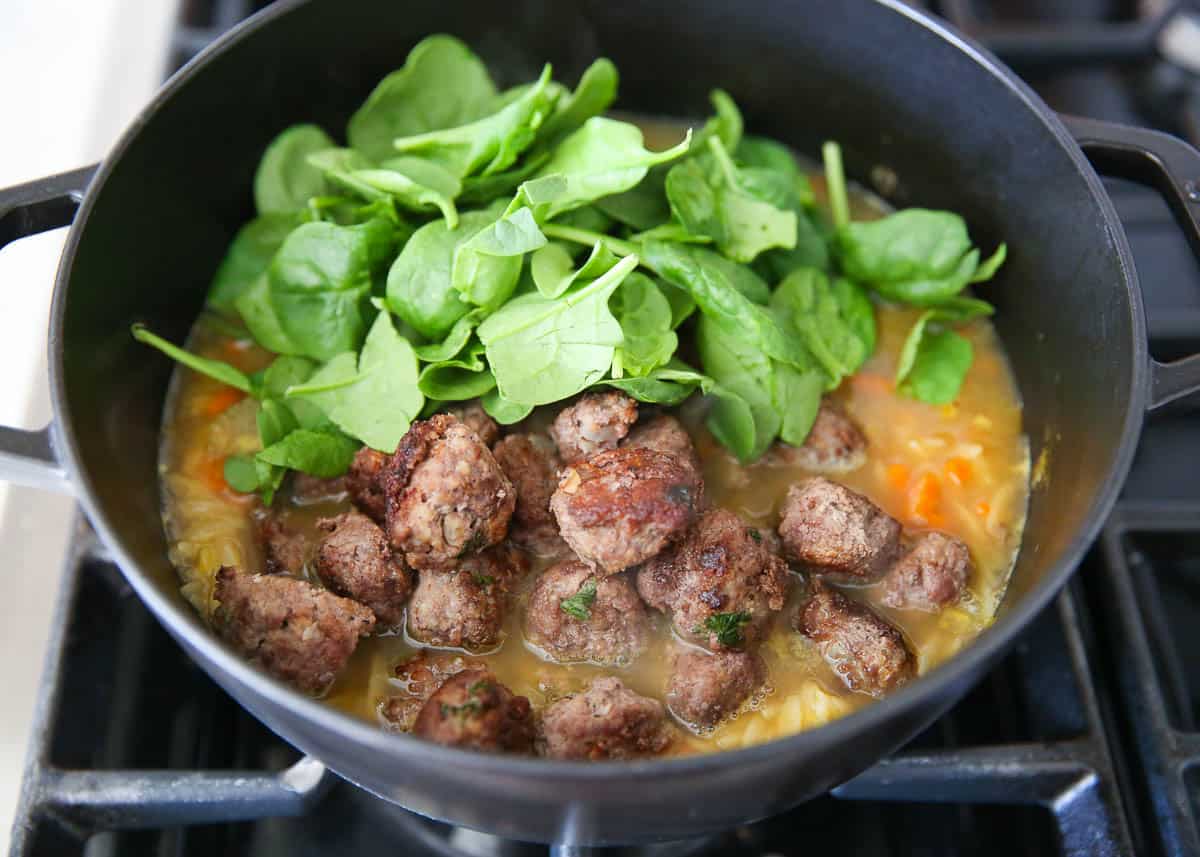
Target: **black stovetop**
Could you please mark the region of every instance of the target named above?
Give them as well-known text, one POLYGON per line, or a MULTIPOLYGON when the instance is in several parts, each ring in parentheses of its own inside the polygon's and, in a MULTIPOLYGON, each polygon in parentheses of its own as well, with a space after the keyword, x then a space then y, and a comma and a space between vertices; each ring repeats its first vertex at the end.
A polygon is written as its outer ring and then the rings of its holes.
MULTIPOLYGON (((1200 742, 1200 658, 1188 657, 1200 643, 1200 454, 1200 414, 1184 402, 1149 421, 1121 502, 1069 587, 1023 636, 1014 650, 969 696, 904 750, 826 797, 691 849, 692 853, 746 855, 847 853, 873 855, 1200 855, 1195 806, 1200 795, 1200 742)), ((298 761, 298 755, 241 709, 193 665, 147 613, 81 521, 69 565, 12 852, 17 857, 52 855, 256 855, 518 854, 546 851, 445 828, 389 806, 298 761), (239 801, 213 801, 223 790, 239 801)), ((1060 111, 1162 128, 1200 142, 1200 76, 1200 37, 1188 31, 1191 5, 1149 0, 946 0, 925 4, 986 41, 1060 111)), ((1145 294, 1152 353, 1161 360, 1200 351, 1200 268, 1159 197, 1137 186, 1113 180, 1107 183, 1130 239, 1145 294)), ((187 0, 174 38, 175 66, 260 4, 250 0, 187 0)))

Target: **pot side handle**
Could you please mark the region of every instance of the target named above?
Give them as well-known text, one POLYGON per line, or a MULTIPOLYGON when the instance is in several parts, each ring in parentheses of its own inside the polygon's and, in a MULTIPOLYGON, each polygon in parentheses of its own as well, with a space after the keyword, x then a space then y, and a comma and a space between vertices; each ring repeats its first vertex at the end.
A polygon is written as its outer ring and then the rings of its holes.
MULTIPOLYGON (((99 165, 90 166, 0 190, 0 249, 14 241, 56 228, 71 224, 86 189, 99 165)), ((0 426, 0 480, 65 492, 69 490, 68 482, 54 447, 53 425, 34 431, 0 426)))
MULTIPOLYGON (((1162 194, 1177 222, 1183 230, 1193 252, 1200 260, 1200 152, 1181 139, 1161 132, 1115 123, 1061 114, 1061 119, 1097 170, 1103 174, 1131 180, 1154 188, 1162 194)), ((1151 359, 1151 383, 1148 399, 1148 410, 1154 410, 1177 399, 1200 390, 1200 354, 1165 363, 1151 359)))

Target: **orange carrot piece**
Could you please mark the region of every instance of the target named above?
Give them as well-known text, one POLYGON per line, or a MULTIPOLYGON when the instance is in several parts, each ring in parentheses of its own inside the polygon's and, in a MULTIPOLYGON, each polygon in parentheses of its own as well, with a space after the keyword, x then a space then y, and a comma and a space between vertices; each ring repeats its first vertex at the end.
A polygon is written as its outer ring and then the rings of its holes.
POLYGON ((985 501, 979 501, 975 507, 976 514, 980 517, 987 517, 990 512, 990 504, 985 501))
POLYGON ((244 398, 245 394, 241 391, 231 387, 221 386, 204 404, 202 410, 205 416, 215 417, 244 398))
POLYGON ((971 464, 966 460, 959 457, 953 457, 947 461, 944 468, 947 479, 956 485, 961 487, 966 484, 971 474, 971 464))
POLYGON ((936 518, 940 517, 938 508, 941 494, 941 484, 933 473, 925 472, 917 481, 911 493, 911 510, 913 515, 931 523, 936 518))
POLYGON ((851 376, 851 384, 863 392, 885 394, 892 392, 892 384, 890 380, 884 376, 872 373, 867 373, 861 372, 851 376))
POLYGON ((224 493, 228 488, 224 475, 224 458, 214 458, 206 461, 202 467, 202 477, 207 487, 214 493, 224 493))
POLYGON ((910 475, 910 471, 908 466, 902 463, 892 463, 887 466, 886 471, 886 477, 892 488, 899 492, 906 490, 910 475))

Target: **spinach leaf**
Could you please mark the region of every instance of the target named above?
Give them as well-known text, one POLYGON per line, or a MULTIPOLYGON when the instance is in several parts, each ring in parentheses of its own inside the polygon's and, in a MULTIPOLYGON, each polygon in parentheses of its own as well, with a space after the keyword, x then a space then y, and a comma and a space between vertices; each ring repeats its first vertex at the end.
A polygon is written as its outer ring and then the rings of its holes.
POLYGON ((803 177, 792 151, 782 143, 763 136, 747 135, 742 138, 733 151, 735 159, 741 166, 759 168, 781 175, 786 180, 792 183, 800 181, 803 177))
POLYGON ((716 114, 709 119, 693 139, 690 150, 693 154, 705 152, 710 140, 716 138, 727 151, 735 151, 740 144, 744 128, 743 118, 735 102, 728 93, 720 89, 715 89, 710 92, 710 100, 716 114))
POLYGON ((797 236, 797 216, 794 211, 782 209, 752 193, 718 137, 708 139, 708 156, 689 158, 672 168, 666 178, 666 191, 673 213, 691 234, 710 236, 725 255, 738 262, 750 262, 762 252, 774 247, 795 248, 797 236))
POLYGON ((813 219, 817 214, 808 210, 800 191, 805 184, 792 179, 790 174, 765 168, 745 167, 739 173, 743 187, 750 195, 767 202, 779 209, 793 212, 796 217, 796 240, 794 248, 774 248, 762 253, 758 258, 774 280, 781 279, 796 268, 805 266, 826 270, 830 268, 830 253, 824 236, 813 219))
POLYGON ((675 330, 692 315, 696 308, 695 302, 686 290, 674 284, 664 280, 659 282, 659 286, 671 309, 671 329, 675 330))
POLYGON ((475 341, 461 353, 453 358, 428 365, 421 372, 418 383, 421 392, 430 398, 440 401, 459 401, 476 398, 494 389, 496 385, 495 379, 482 358, 484 351, 482 343, 475 341))
POLYGON ((300 428, 293 431, 257 454, 256 461, 282 469, 293 469, 321 478, 332 478, 342 475, 348 470, 359 447, 357 442, 342 434, 300 428))
POLYGON ((574 261, 571 255, 561 243, 548 244, 535 252, 531 258, 530 270, 537 289, 545 298, 556 298, 568 291, 575 282, 594 279, 610 269, 616 264, 617 258, 602 239, 596 243, 588 259, 578 270, 574 269, 574 261))
POLYGON ((141 324, 134 324, 131 328, 132 335, 136 341, 152 346, 174 360, 201 374, 249 394, 256 392, 251 380, 246 374, 224 362, 201 357, 178 347, 154 334, 141 324))
POLYGON ((585 121, 604 112, 616 98, 618 83, 618 72, 612 62, 605 58, 598 58, 584 71, 576 88, 570 96, 562 100, 538 133, 539 144, 550 148, 563 137, 579 128, 585 121))
MULTIPOLYGON (((296 418, 286 406, 275 400, 264 400, 256 416, 261 446, 265 449, 281 441, 289 434, 299 427, 296 418)), ((261 452, 254 456, 254 463, 258 488, 261 492, 264 505, 269 506, 286 473, 286 467, 274 464, 260 457, 261 452)))
POLYGON ((335 356, 305 382, 288 388, 288 399, 299 397, 317 406, 336 426, 371 447, 391 454, 421 409, 425 401, 418 387, 418 361, 412 346, 396 332, 388 313, 379 312, 357 359, 349 352, 335 356))
POLYGON ((253 380, 263 399, 281 399, 289 387, 305 382, 317 368, 314 362, 303 357, 280 355, 253 380))
POLYGON ((695 245, 650 241, 643 244, 643 252, 648 266, 670 282, 688 291, 704 315, 723 327, 729 336, 739 338, 749 347, 775 359, 806 370, 810 364, 810 358, 804 346, 785 334, 771 314, 744 293, 754 281, 761 282, 750 270, 731 262, 718 254, 695 245))
POLYGON ((269 277, 265 273, 259 277, 241 294, 234 300, 234 305, 254 340, 265 349, 280 354, 300 354, 303 350, 294 343, 284 330, 271 300, 271 291, 269 277))
POLYGON ((625 375, 644 376, 654 369, 668 362, 677 348, 678 340, 673 330, 671 305, 653 280, 641 273, 633 272, 628 275, 610 299, 609 307, 621 326, 624 339, 613 356, 613 376, 618 378, 625 375))
POLYGON ((299 354, 321 360, 359 347, 366 330, 369 295, 394 251, 395 232, 385 219, 375 219, 361 225, 344 227, 328 223, 310 223, 300 226, 288 236, 269 268, 270 300, 283 332, 299 354))
POLYGON ((556 221, 558 225, 592 231, 606 233, 612 229, 614 221, 597 206, 593 204, 579 207, 558 216, 556 221))
POLYGON ((234 301, 252 285, 257 278, 265 272, 270 262, 287 236, 301 222, 295 212, 282 213, 276 212, 258 216, 244 225, 236 234, 214 276, 208 292, 207 303, 210 307, 224 311, 234 310, 234 301))
POLYGON ((529 207, 538 223, 543 223, 559 214, 633 187, 643 179, 650 167, 676 159, 686 152, 690 134, 678 145, 662 152, 650 152, 644 148, 642 131, 636 125, 603 117, 593 117, 556 147, 549 161, 540 168, 536 177, 522 184, 509 207, 510 211, 523 206, 529 207))
POLYGON ((796 446, 802 445, 808 437, 816 417, 826 383, 826 375, 816 367, 802 371, 786 364, 775 363, 771 392, 775 407, 781 417, 779 435, 784 442, 796 446))
POLYGON ((410 51, 404 66, 383 79, 349 121, 347 135, 351 146, 378 163, 395 154, 392 144, 394 139, 466 124, 488 113, 496 96, 496 90, 484 65, 472 51, 458 39, 445 35, 435 35, 421 41, 410 51))
POLYGON ((429 363, 435 363, 451 359, 465 347, 477 325, 486 316, 486 312, 480 309, 476 309, 459 318, 444 339, 440 342, 417 346, 415 352, 420 360, 429 363))
POLYGON ((828 375, 831 388, 836 387, 843 378, 853 374, 873 354, 876 338, 874 311, 869 299, 859 287, 842 277, 831 282, 821 271, 810 268, 799 268, 781 282, 772 296, 771 304, 799 333, 808 349, 828 375))
POLYGON ((498 389, 493 389, 479 397, 485 412, 501 425, 511 425, 519 422, 529 416, 533 409, 533 405, 514 403, 503 397, 498 389))
POLYGON ((470 176, 462 179, 462 191, 458 198, 459 203, 474 204, 490 203, 500 197, 512 194, 521 184, 532 176, 548 161, 551 153, 547 151, 531 151, 521 160, 520 164, 506 171, 483 176, 470 176))
POLYGON ((489 175, 502 172, 513 164, 521 153, 534 142, 536 131, 552 109, 556 92, 548 88, 551 68, 547 65, 536 83, 521 93, 520 97, 494 113, 470 123, 416 135, 400 137, 393 141, 393 149, 402 152, 417 153, 422 157, 432 161, 459 178, 478 173, 489 175))
POLYGON ((467 302, 490 309, 497 307, 510 297, 519 278, 524 255, 546 245, 546 240, 528 209, 519 209, 497 219, 480 230, 467 241, 458 245, 454 253, 451 275, 451 284, 467 302))
POLYGON ((670 218, 671 212, 665 189, 666 177, 669 171, 667 167, 661 166, 649 170, 641 181, 628 190, 600 198, 596 202, 597 207, 610 217, 638 231, 646 231, 664 223, 670 218))
POLYGON ((379 168, 359 169, 351 173, 352 178, 368 188, 388 194, 402 207, 419 212, 434 209, 439 210, 452 230, 458 223, 458 214, 453 200, 462 192, 462 185, 457 177, 431 162, 411 157, 396 157, 384 162, 379 168))
POLYGON ((309 198, 323 192, 325 185, 323 173, 308 163, 307 157, 311 153, 332 147, 334 143, 324 131, 315 125, 303 124, 290 127, 277 136, 266 149, 254 176, 254 197, 259 214, 275 212, 295 212, 304 209, 309 198))
POLYGON ((968 339, 949 329, 928 330, 927 325, 931 315, 927 312, 922 315, 906 340, 901 356, 897 374, 898 388, 907 395, 930 404, 948 404, 956 398, 973 360, 973 346, 968 339))
POLYGON ((730 417, 724 409, 715 405, 707 420, 710 431, 743 462, 756 459, 763 453, 778 434, 782 423, 782 417, 775 405, 773 393, 774 363, 752 341, 737 334, 706 315, 702 315, 696 333, 696 344, 705 374, 742 399, 749 408, 753 422, 753 432, 747 436, 743 425, 729 424, 730 417))
POLYGON ((232 455, 226 458, 223 467, 224 479, 229 486, 240 493, 252 493, 258 491, 260 487, 257 467, 253 455, 232 455))
POLYGON ((584 389, 604 375, 611 365, 615 347, 622 343, 622 330, 608 308, 608 298, 638 262, 637 256, 626 256, 601 275, 554 300, 539 294, 527 294, 511 300, 483 322, 478 329, 500 392, 506 399, 519 404, 545 404, 566 398, 584 389))
POLYGON ((493 208, 461 214, 459 227, 452 231, 444 221, 431 222, 418 229, 405 245, 392 265, 387 277, 386 300, 388 308, 429 340, 439 340, 446 336, 457 321, 473 309, 452 285, 452 271, 457 248, 497 219, 500 209, 493 208))

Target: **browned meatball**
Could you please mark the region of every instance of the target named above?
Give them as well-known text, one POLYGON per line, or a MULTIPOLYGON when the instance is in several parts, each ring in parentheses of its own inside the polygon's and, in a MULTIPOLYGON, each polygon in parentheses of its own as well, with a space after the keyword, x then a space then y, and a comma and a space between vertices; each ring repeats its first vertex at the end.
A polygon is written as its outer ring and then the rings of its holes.
POLYGON ((389 684, 398 689, 398 693, 385 699, 380 705, 378 711, 383 727, 391 731, 407 732, 411 730, 419 711, 426 701, 447 679, 467 669, 487 669, 482 662, 454 652, 421 649, 395 668, 389 684))
POLYGON ((440 415, 414 423, 401 441, 384 474, 383 482, 387 500, 387 528, 392 547, 402 552, 409 565, 418 570, 451 568, 458 558, 500 542, 505 537, 515 503, 514 488, 474 431, 450 415, 440 415))
POLYGON ((765 682, 767 671, 763 659, 755 652, 736 651, 712 653, 690 647, 680 647, 673 658, 666 694, 666 704, 673 715, 693 729, 701 729, 715 725, 737 711, 765 682))
POLYGON ((382 476, 390 457, 383 453, 364 445, 357 453, 345 478, 351 499, 360 511, 382 526, 386 518, 386 497, 383 489, 382 476))
POLYGON ((564 463, 574 464, 603 451, 614 449, 627 434, 637 418, 637 402, 622 391, 610 391, 599 393, 589 393, 559 413, 549 429, 564 463))
POLYGON ((310 556, 311 546, 308 538, 283 514, 277 511, 269 510, 257 520, 257 533, 264 552, 264 566, 267 574, 281 574, 302 575, 310 556))
POLYGON ((900 631, 880 617, 865 605, 850 599, 820 581, 814 580, 810 597, 797 615, 797 630, 812 640, 825 661, 850 690, 878 697, 900 686, 915 675, 915 661, 900 631))
POLYGON ((526 614, 526 638, 555 660, 562 662, 586 661, 606 665, 629 665, 648 647, 652 631, 647 613, 633 586, 624 576, 597 577, 590 566, 577 560, 555 564, 540 576, 530 594, 526 614))
POLYGON ((920 537, 909 552, 896 563, 885 577, 883 602, 893 608, 935 611, 959 598, 965 586, 971 567, 970 555, 967 547, 961 540, 939 532, 929 532, 920 537))
POLYGON ((895 559, 899 548, 900 524, 864 496, 844 486, 819 476, 792 486, 787 493, 778 530, 787 556, 805 567, 808 571, 848 582, 868 582, 880 576, 895 559))
POLYGON ((291 577, 245 574, 232 567, 222 567, 217 574, 215 596, 219 604, 214 614, 214 625, 222 636, 251 661, 305 692, 316 694, 325 691, 353 653, 360 638, 370 633, 375 621, 371 611, 354 601, 291 577))
POLYGON ((866 460, 867 441, 856 424, 828 399, 824 399, 820 406, 810 433, 803 445, 796 447, 781 442, 774 445, 769 453, 769 459, 774 462, 799 466, 818 473, 844 473, 858 469, 866 460))
POLYGON ((602 677, 594 680, 587 691, 559 700, 545 709, 542 719, 544 754, 553 758, 593 760, 608 759, 628 759, 657 754, 666 748, 671 739, 663 705, 656 700, 640 696, 627 688, 616 677, 602 677))
POLYGON ((660 415, 646 422, 637 424, 622 443, 623 446, 634 446, 648 448, 675 455, 682 462, 693 469, 698 475, 702 473, 700 461, 691 438, 679 420, 669 415, 660 415))
POLYGON ((454 416, 474 431, 484 445, 491 447, 499 437, 500 431, 498 424, 489 416, 478 401, 471 401, 458 406, 447 409, 447 413, 454 416))
POLYGON ((557 473, 560 463, 553 442, 543 435, 529 433, 509 435, 497 442, 492 451, 497 462, 512 484, 516 494, 516 503, 509 533, 510 540, 536 555, 548 557, 561 556, 569 551, 559 534, 558 526, 550 509, 550 499, 557 484, 557 473))
POLYGON ((330 478, 320 478, 297 471, 292 475, 291 489, 293 501, 301 505, 305 505, 327 501, 334 501, 342 498, 348 490, 345 477, 330 478))
POLYGON ((672 455, 640 447, 625 447, 601 453, 564 471, 550 503, 562 536, 580 558, 593 564, 604 574, 616 573, 646 560, 683 535, 694 518, 702 487, 696 474, 672 455))
POLYGON ((502 546, 483 553, 467 557, 450 570, 421 572, 409 603, 407 614, 408 635, 421 642, 438 647, 461 648, 477 652, 492 650, 501 641, 507 594, 521 570, 513 565, 517 560, 516 554, 502 546))
POLYGON ((670 614, 679 635, 715 651, 741 648, 759 641, 767 634, 773 613, 784 608, 789 582, 786 564, 754 538, 756 531, 727 509, 715 509, 704 514, 681 543, 647 562, 637 573, 637 591, 650 606, 670 614))
POLYGON ((338 594, 353 598, 371 609, 379 624, 391 628, 399 627, 403 621, 405 604, 414 587, 411 574, 392 553, 382 529, 366 516, 355 511, 332 518, 319 519, 316 526, 325 533, 316 551, 316 570, 328 588, 338 594))
POLYGON ((517 753, 532 753, 535 732, 532 710, 528 698, 515 696, 488 671, 480 669, 469 669, 449 678, 425 703, 418 714, 412 729, 413 734, 440 744, 478 750, 517 753))

